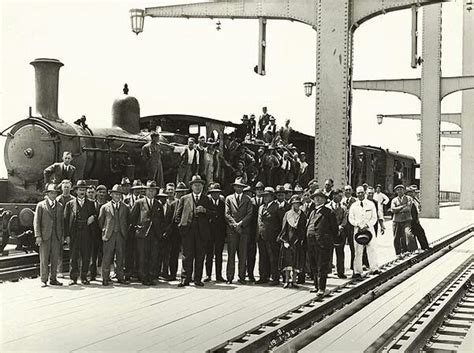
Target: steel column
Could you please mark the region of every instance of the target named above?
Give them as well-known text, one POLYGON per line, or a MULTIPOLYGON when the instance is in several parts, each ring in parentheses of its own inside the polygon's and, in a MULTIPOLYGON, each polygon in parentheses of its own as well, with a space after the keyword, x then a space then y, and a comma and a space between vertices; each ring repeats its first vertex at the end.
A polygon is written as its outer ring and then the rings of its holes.
POLYGON ((352 34, 350 27, 350 0, 335 1, 331 0, 319 0, 317 12, 317 42, 316 95, 315 149, 315 178, 320 186, 328 178, 334 179, 335 185, 345 185, 348 181, 348 164, 347 150, 349 146, 349 139, 348 126, 350 119, 349 103, 350 85, 351 42, 352 34))
MULTIPOLYGON (((461 182, 460 209, 474 209, 474 90, 462 91, 462 112, 461 119, 462 123, 461 162, 461 182)), ((463 11, 463 76, 470 75, 474 75, 474 40, 473 36, 474 30, 474 11, 468 11, 464 6, 463 11)))
POLYGON ((441 110, 441 27, 442 12, 440 3, 435 5, 427 6, 423 8, 423 44, 422 55, 423 59, 421 85, 421 153, 420 162, 421 166, 420 189, 421 216, 429 218, 439 218, 439 197, 440 183, 439 179, 440 171, 440 132, 441 110))

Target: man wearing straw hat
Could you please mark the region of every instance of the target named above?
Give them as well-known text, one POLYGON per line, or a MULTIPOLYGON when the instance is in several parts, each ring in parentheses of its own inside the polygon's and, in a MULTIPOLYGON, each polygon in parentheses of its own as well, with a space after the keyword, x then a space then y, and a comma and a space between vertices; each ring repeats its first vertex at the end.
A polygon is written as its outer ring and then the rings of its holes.
POLYGON ((124 263, 124 256, 125 244, 128 233, 129 208, 121 201, 124 192, 117 183, 109 192, 112 200, 103 205, 100 209, 98 222, 99 226, 102 231, 103 248, 102 271, 102 284, 107 287, 110 282, 110 267, 114 259, 115 253, 115 271, 118 283, 125 284, 123 267, 124 263))
POLYGON ((236 178, 232 185, 236 193, 226 196, 225 205, 225 215, 227 223, 227 233, 229 237, 228 252, 228 259, 226 271, 227 273, 227 283, 231 284, 233 280, 235 272, 235 258, 236 252, 238 257, 238 267, 239 283, 245 284, 248 240, 249 232, 249 227, 251 223, 252 215, 252 204, 251 200, 248 196, 243 194, 243 189, 248 186, 243 183, 241 178, 236 178))
POLYGON ((194 175, 190 182, 192 193, 185 195, 180 199, 176 213, 176 221, 181 234, 183 249, 181 283, 177 286, 182 287, 189 285, 194 274, 194 284, 199 287, 203 287, 202 277, 206 247, 210 234, 210 228, 209 219, 213 213, 211 202, 208 197, 203 194, 204 180, 198 175, 194 175))
POLYGON ((34 228, 36 243, 39 247, 40 267, 40 275, 43 286, 47 286, 48 276, 50 279, 49 284, 61 286, 62 284, 56 278, 59 259, 60 254, 60 250, 63 244, 63 205, 54 199, 59 195, 55 184, 48 184, 45 190, 45 199, 39 202, 36 208, 34 218, 34 228), (52 266, 49 274, 49 264, 52 266))

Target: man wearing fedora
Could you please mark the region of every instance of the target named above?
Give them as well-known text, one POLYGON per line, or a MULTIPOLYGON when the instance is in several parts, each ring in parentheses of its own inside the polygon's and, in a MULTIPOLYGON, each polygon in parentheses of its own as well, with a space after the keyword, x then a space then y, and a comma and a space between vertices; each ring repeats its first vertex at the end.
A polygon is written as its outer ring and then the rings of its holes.
POLYGON ((179 182, 176 186, 175 193, 175 198, 176 202, 175 209, 173 217, 174 227, 175 227, 173 235, 171 239, 170 260, 170 266, 169 264, 170 272, 170 280, 175 280, 177 275, 178 266, 179 260, 179 255, 181 251, 182 243, 181 235, 177 227, 178 223, 176 217, 177 208, 180 198, 189 192, 189 190, 183 182, 179 182))
POLYGON ((36 243, 39 247, 40 267, 40 275, 43 286, 47 286, 48 278, 51 285, 63 285, 56 279, 59 259, 61 252, 60 250, 63 244, 63 205, 56 200, 58 193, 55 184, 48 184, 45 190, 45 199, 39 202, 36 207, 34 218, 34 228, 36 243), (49 264, 52 267, 49 269, 49 264))
MULTIPOLYGON (((90 280, 92 281, 96 279, 98 266, 99 268, 102 263, 103 253, 103 249, 102 230, 98 222, 94 222, 91 226, 92 237, 91 242, 91 253, 90 276, 90 280)), ((95 190, 96 194, 96 198, 93 202, 96 210, 96 216, 98 220, 101 207, 107 203, 106 194, 107 196, 107 189, 105 185, 99 185, 95 190)))
POLYGON ((259 181, 255 186, 255 196, 251 197, 252 205, 252 219, 251 224, 249 228, 249 235, 247 253, 247 274, 250 282, 255 282, 254 272, 256 261, 257 245, 257 241, 258 215, 258 211, 260 207, 264 203, 263 200, 264 184, 259 181))
POLYGON ((411 225, 413 235, 417 239, 420 246, 424 251, 430 248, 425 232, 421 224, 419 219, 420 207, 420 202, 416 197, 417 185, 412 185, 407 188, 406 192, 407 196, 411 197, 413 201, 411 211, 412 220, 411 225))
POLYGON ((91 225, 96 218, 96 212, 94 203, 86 198, 87 182, 79 179, 74 187, 76 194, 76 199, 68 202, 65 207, 64 213, 65 217, 64 224, 66 241, 70 244, 70 261, 71 265, 70 272, 71 285, 76 285, 79 275, 84 286, 90 284, 87 275, 90 263, 92 234, 91 225), (81 262, 81 268, 78 267, 81 262))
POLYGON ((226 271, 227 277, 227 283, 231 284, 233 280, 235 272, 235 258, 236 252, 238 257, 238 267, 239 283, 245 284, 248 239, 252 216, 252 203, 250 198, 242 193, 247 185, 243 183, 241 178, 236 178, 232 185, 234 189, 234 193, 226 197, 225 202, 225 214, 227 225, 227 233, 229 238, 228 251, 228 259, 226 271))
POLYGON ((179 287, 188 286, 194 277, 195 286, 203 287, 202 277, 206 248, 210 234, 210 228, 209 219, 212 215, 212 207, 211 202, 208 197, 203 194, 204 180, 198 175, 194 175, 190 182, 192 193, 185 195, 180 199, 176 213, 176 220, 181 236, 183 248, 181 281, 179 287))
POLYGON ((159 140, 160 136, 158 132, 153 131, 150 135, 151 141, 145 144, 142 148, 142 155, 147 165, 148 179, 156 181, 157 185, 161 187, 165 186, 164 185, 163 172, 162 155, 161 157, 162 152, 159 140))
POLYGON ((331 259, 333 245, 338 235, 338 226, 336 216, 332 210, 325 206, 327 199, 326 194, 321 189, 317 189, 312 196, 315 203, 315 208, 310 215, 307 224, 307 231, 306 235, 307 245, 307 250, 311 269, 313 273, 314 283, 314 289, 310 292, 317 292, 318 297, 326 295, 326 286, 328 270, 331 259))
POLYGON ((349 210, 349 215, 348 219, 350 224, 354 227, 354 241, 355 253, 353 274, 353 278, 360 278, 363 271, 362 260, 364 248, 366 249, 369 265, 373 274, 379 274, 375 242, 375 232, 374 225, 378 222, 378 217, 375 205, 372 201, 366 199, 366 193, 363 186, 357 186, 356 191, 357 201, 352 204, 349 210))
MULTIPOLYGON (((136 253, 136 244, 135 231, 133 226, 129 223, 128 235, 126 238, 124 260, 124 266, 125 280, 128 281, 132 278, 131 277, 136 275, 138 270, 138 263, 136 253)), ((135 204, 137 200, 141 199, 145 196, 141 194, 144 191, 145 187, 140 179, 135 179, 132 184, 129 194, 123 197, 123 201, 129 208, 131 210, 135 204)))
POLYGON ((101 206, 98 221, 99 226, 102 231, 103 248, 102 271, 102 282, 104 286, 108 286, 110 282, 110 267, 114 260, 115 253, 115 272, 118 282, 124 284, 128 283, 124 279, 124 258, 125 244, 128 233, 129 208, 121 200, 124 193, 119 185, 115 184, 109 192, 112 200, 101 206))
POLYGON ((63 162, 54 163, 46 168, 43 172, 45 184, 53 182, 57 184, 61 183, 65 179, 70 180, 73 184, 76 180, 76 169, 71 163, 72 159, 72 153, 64 150, 62 158, 63 162))
POLYGON ((413 251, 417 250, 417 244, 411 228, 412 218, 411 214, 413 199, 409 196, 405 195, 405 186, 400 184, 395 187, 394 189, 397 195, 391 202, 391 209, 393 213, 393 224, 394 246, 396 255, 400 255, 408 251, 413 251))
POLYGON ((213 212, 209 218, 210 226, 210 236, 207 247, 205 264, 206 268, 206 279, 203 281, 207 282, 211 280, 213 260, 215 257, 216 282, 225 282, 222 276, 222 257, 226 234, 225 205, 225 200, 222 195, 222 191, 219 183, 215 183, 210 185, 208 192, 211 203, 213 208, 213 212))
POLYGON ((153 272, 153 258, 157 258, 157 243, 163 232, 163 225, 164 217, 162 204, 155 198, 159 188, 154 180, 150 180, 146 182, 145 193, 145 197, 136 201, 131 211, 130 219, 135 231, 134 234, 136 241, 138 269, 139 278, 144 286, 154 285, 153 278, 155 274, 153 272))

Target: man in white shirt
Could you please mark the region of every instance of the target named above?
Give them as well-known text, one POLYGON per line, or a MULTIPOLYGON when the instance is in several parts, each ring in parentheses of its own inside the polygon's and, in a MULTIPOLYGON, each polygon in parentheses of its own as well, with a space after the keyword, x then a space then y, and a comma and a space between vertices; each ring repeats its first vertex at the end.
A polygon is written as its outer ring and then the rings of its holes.
POLYGON ((181 150, 175 147, 175 151, 181 153, 182 159, 178 168, 177 183, 183 182, 188 185, 193 175, 197 175, 199 171, 199 167, 201 162, 200 157, 199 151, 195 148, 195 139, 191 137, 188 140, 188 146, 181 150))
POLYGON ((377 222, 378 218, 375 206, 373 202, 365 199, 365 192, 364 187, 360 186, 356 188, 357 201, 352 204, 349 211, 349 222, 354 226, 354 244, 355 248, 354 271, 353 278, 360 278, 363 271, 362 262, 363 249, 366 248, 370 267, 373 274, 379 274, 375 245, 375 233, 374 226, 377 222), (364 231, 369 231, 372 237, 366 245, 360 244, 357 240, 358 233, 364 231))
POLYGON ((389 204, 390 200, 387 195, 382 192, 382 185, 377 183, 374 196, 374 199, 379 205, 383 212, 383 208, 389 204))

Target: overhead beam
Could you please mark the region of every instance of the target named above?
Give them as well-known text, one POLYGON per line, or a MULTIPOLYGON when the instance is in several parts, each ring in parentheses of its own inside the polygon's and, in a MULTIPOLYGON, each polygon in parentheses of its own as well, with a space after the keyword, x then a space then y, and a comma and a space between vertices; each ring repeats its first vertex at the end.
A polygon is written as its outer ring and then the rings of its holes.
MULTIPOLYGON (((395 119, 416 120, 421 120, 421 114, 377 114, 380 116, 384 119, 385 118, 395 119)), ((441 116, 441 121, 455 124, 460 127, 461 127, 461 113, 442 113, 441 116)))
POLYGON ((442 78, 441 85, 441 97, 443 98, 448 95, 455 92, 474 89, 474 76, 447 77, 442 78))
POLYGON ((420 79, 416 78, 414 79, 395 79, 367 80, 361 80, 353 81, 353 89, 365 90, 388 91, 406 93, 414 95, 420 99, 421 94, 420 83, 420 79))

